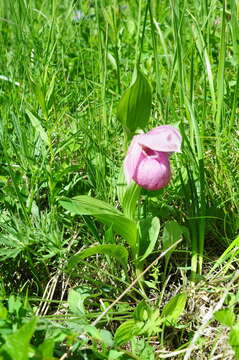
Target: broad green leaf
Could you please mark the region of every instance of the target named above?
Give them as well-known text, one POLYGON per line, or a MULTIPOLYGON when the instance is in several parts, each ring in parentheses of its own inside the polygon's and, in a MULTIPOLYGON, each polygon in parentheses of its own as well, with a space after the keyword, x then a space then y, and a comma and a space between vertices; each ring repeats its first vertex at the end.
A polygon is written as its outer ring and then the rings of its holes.
POLYGON ((118 176, 117 189, 117 193, 119 201, 123 209, 123 211, 124 215, 131 219, 134 219, 137 203, 138 200, 141 192, 141 187, 133 181, 130 182, 130 184, 127 184, 125 178, 123 166, 122 167, 118 176))
POLYGON ((233 326, 233 325, 235 321, 235 315, 233 311, 229 309, 224 309, 220 310, 215 313, 214 314, 215 319, 225 326, 229 326, 229 327, 233 326))
POLYGON ((82 195, 83 196, 78 196, 71 199, 67 199, 60 202, 63 207, 71 212, 75 214, 82 215, 90 215, 94 216, 99 221, 105 224, 109 227, 113 226, 112 227, 114 231, 119 234, 127 241, 131 248, 134 255, 135 253, 137 234, 137 226, 135 222, 125 216, 119 211, 112 206, 100 200, 92 198, 91 197, 82 195))
POLYGON ((122 215, 112 215, 108 214, 110 215, 104 215, 100 216, 100 215, 95 216, 97 220, 105 224, 109 227, 112 226, 114 232, 120 234, 127 242, 131 248, 133 255, 135 255, 136 249, 137 230, 137 226, 136 223, 122 215))
POLYGON ((74 255, 69 259, 69 263, 67 269, 67 271, 69 271, 82 260, 90 256, 98 254, 102 254, 107 255, 116 259, 120 264, 126 268, 128 263, 128 252, 126 248, 124 246, 112 244, 105 244, 101 245, 97 245, 86 249, 74 255))
POLYGON ((127 186, 123 198, 122 206, 124 214, 128 217, 133 220, 135 218, 135 214, 137 203, 139 199, 141 191, 141 187, 133 181, 127 186))
POLYGON ((111 335, 110 331, 103 329, 98 330, 100 331, 100 335, 101 339, 100 339, 106 346, 111 347, 112 347, 114 343, 113 340, 112 333, 111 335))
POLYGON ((44 143, 48 146, 50 145, 50 142, 48 136, 46 132, 41 124, 41 122, 27 109, 26 108, 26 112, 32 124, 35 129, 37 134, 38 134, 44 143))
POLYGON ((117 115, 123 126, 134 132, 137 128, 144 129, 148 122, 150 114, 152 98, 151 93, 151 89, 149 84, 147 80, 138 69, 136 81, 129 87, 123 95, 119 103, 117 115))
POLYGON ((157 216, 153 218, 147 218, 140 221, 140 226, 139 247, 139 253, 140 261, 144 260, 151 254, 154 249, 156 242, 157 241, 160 229, 160 222, 157 216))
POLYGON ((114 215, 122 215, 118 210, 109 204, 105 202, 91 197, 86 195, 80 195, 82 196, 77 196, 71 199, 65 199, 61 201, 60 202, 62 206, 73 213, 80 215, 109 215, 107 214, 114 215))
POLYGON ((233 350, 234 350, 235 354, 235 359, 238 360, 239 360, 239 322, 232 327, 232 328, 229 334, 229 343, 233 350))
POLYGON ((77 289, 70 289, 68 295, 68 299, 67 301, 69 305, 69 308, 74 314, 79 315, 84 315, 85 313, 84 302, 86 298, 90 296, 90 292, 89 294, 85 289, 81 288, 77 289))
POLYGON ((5 351, 12 359, 23 360, 29 360, 30 341, 35 330, 37 322, 37 319, 34 319, 25 324, 18 330, 12 334, 5 337, 5 344, 2 346, 1 351, 5 351))
POLYGON ((180 293, 182 294, 178 294, 172 298, 170 300, 165 306, 162 311, 161 317, 165 320, 170 323, 175 323, 179 317, 183 312, 185 307, 187 298, 187 294, 185 293, 180 293))
POLYGON ((114 339, 117 346, 120 346, 132 339, 135 336, 137 336, 141 334, 141 331, 144 324, 143 322, 136 321, 132 319, 130 319, 125 322, 118 327, 115 333, 114 339))

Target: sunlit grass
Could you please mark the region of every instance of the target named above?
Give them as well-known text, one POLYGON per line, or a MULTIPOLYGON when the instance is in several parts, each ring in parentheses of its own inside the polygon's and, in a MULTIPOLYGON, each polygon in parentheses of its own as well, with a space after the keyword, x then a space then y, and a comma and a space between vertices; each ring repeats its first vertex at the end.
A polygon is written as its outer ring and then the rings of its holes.
MULTIPOLYGON (((93 359, 108 358, 107 345, 97 345, 96 335, 91 333, 92 345, 83 341, 85 328, 71 320, 72 310, 66 306, 69 288, 79 288, 82 302, 77 310, 84 312, 84 319, 91 323, 135 281, 135 262, 129 261, 127 275, 113 259, 99 255, 80 262, 73 273, 66 272, 68 261, 77 251, 109 241, 112 237, 111 231, 89 216, 73 216, 60 206, 60 200, 78 195, 88 195, 106 202, 121 210, 117 189, 125 148, 123 129, 117 118, 117 108, 122 94, 131 85, 137 63, 151 86, 153 98, 151 115, 147 130, 163 124, 178 126, 183 137, 182 153, 172 158, 173 177, 169 186, 155 193, 142 192, 139 214, 142 218, 147 214, 160 217, 161 229, 155 249, 145 263, 145 268, 157 258, 162 250, 164 224, 172 220, 186 228, 183 239, 165 269, 163 259, 145 274, 145 294, 135 284, 113 310, 105 315, 97 327, 114 332, 130 315, 144 297, 150 305, 162 308, 178 292, 188 292, 189 298, 187 305, 188 317, 184 314, 178 328, 174 327, 171 338, 166 326, 160 336, 144 336, 144 345, 133 343, 127 349, 111 348, 117 351, 125 351, 122 359, 141 358, 137 346, 148 346, 162 358, 170 351, 180 353, 174 358, 183 359, 193 336, 200 328, 205 309, 212 311, 218 303, 224 308, 231 307, 237 316, 237 286, 232 275, 237 269, 238 254, 236 238, 239 226, 238 171, 239 164, 238 145, 238 86, 239 82, 238 5, 236 1, 145 1, 76 1, 0 0, 0 153, 1 157, 0 178, 1 195, 0 236, 0 294, 3 300, 2 306, 8 309, 8 321, 3 310, 4 329, 10 332, 24 324, 26 316, 40 315, 39 325, 32 325, 35 348, 46 338, 51 339, 55 358, 70 357, 70 351, 78 351, 75 356, 80 359, 87 353, 93 359), (83 13, 80 19, 73 18, 77 9, 83 13), (221 290, 228 285, 227 297, 220 303, 225 293, 221 290), (48 325, 55 335, 47 335, 48 325)), ((219 324, 209 322, 204 326, 214 333, 197 345, 202 354, 210 349, 211 359, 219 353, 220 337, 226 342, 228 332, 219 324)), ((232 358, 231 347, 224 346, 225 357, 232 358)), ((7 342, 0 329, 0 346, 7 342)), ((118 245, 123 241, 116 237, 118 245)))

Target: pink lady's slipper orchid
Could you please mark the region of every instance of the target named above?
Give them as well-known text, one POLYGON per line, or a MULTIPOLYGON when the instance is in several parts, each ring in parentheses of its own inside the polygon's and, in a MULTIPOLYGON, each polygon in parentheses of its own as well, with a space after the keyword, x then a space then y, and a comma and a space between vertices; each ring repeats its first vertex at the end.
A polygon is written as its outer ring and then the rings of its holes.
POLYGON ((171 176, 169 157, 173 152, 180 152, 181 146, 181 135, 177 129, 169 125, 166 125, 157 127, 146 133, 134 136, 130 145, 124 163, 124 171, 127 183, 129 184, 132 179, 140 186, 148 190, 157 190, 164 187, 169 183, 171 176))

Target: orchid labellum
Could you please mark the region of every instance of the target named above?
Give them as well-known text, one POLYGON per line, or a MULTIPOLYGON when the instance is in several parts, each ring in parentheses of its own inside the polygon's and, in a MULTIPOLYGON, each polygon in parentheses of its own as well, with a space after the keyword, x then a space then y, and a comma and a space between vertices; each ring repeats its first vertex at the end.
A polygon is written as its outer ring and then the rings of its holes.
POLYGON ((181 146, 181 135, 177 129, 169 125, 165 125, 154 128, 149 132, 134 136, 130 145, 124 161, 124 171, 127 183, 133 180, 140 186, 148 190, 157 190, 166 186, 169 182, 171 178, 171 172, 169 158, 172 153, 176 152, 180 152, 181 146))

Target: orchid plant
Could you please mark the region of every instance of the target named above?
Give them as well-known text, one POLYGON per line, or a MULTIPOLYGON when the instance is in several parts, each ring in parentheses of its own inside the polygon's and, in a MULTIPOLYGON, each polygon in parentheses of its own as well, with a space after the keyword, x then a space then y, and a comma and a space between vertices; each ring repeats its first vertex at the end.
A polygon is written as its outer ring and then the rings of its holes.
MULTIPOLYGON (((97 254, 103 254, 115 258, 127 271, 129 255, 135 266, 136 272, 142 271, 144 261, 152 252, 158 239, 160 228, 160 222, 158 217, 147 216, 143 218, 138 217, 137 206, 140 195, 141 188, 148 190, 157 190, 167 186, 171 178, 170 157, 174 152, 180 152, 182 139, 178 130, 170 125, 159 126, 145 133, 141 131, 148 123, 151 105, 151 89, 145 77, 139 71, 136 80, 121 98, 118 110, 118 118, 122 123, 126 136, 126 144, 131 141, 128 151, 125 157, 118 187, 118 196, 122 208, 122 212, 107 203, 89 196, 83 195, 61 201, 62 205, 73 214, 82 215, 91 215, 108 227, 107 234, 111 234, 110 241, 81 250, 71 258, 68 264, 68 270, 72 270, 84 258, 97 254), (124 245, 116 243, 114 234, 119 234, 125 239, 129 246, 129 251, 124 245), (141 132, 135 135, 139 128, 141 132)), ((167 247, 173 244, 168 242, 167 247)), ((109 235, 104 238, 109 240, 109 235)))

